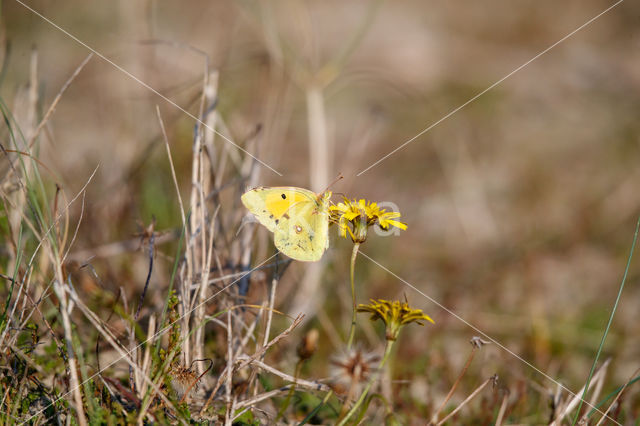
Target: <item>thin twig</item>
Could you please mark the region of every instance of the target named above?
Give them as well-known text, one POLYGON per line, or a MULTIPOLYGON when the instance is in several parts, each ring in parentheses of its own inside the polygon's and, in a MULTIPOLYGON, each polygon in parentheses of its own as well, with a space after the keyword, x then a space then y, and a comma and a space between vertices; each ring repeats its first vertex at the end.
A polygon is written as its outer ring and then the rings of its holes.
MULTIPOLYGON (((241 361, 237 359, 238 363, 234 366, 227 362, 227 365, 218 378, 218 380, 207 400, 199 412, 202 416, 215 397, 222 384, 228 381, 234 370, 237 371, 244 368, 262 358, 263 354, 272 346, 288 335, 294 328, 298 326, 304 317, 304 315, 300 314, 289 327, 273 339, 266 345, 262 347, 251 356, 244 356, 241 361)), ((230 360, 233 356, 232 354, 227 356, 230 360)), ((230 334, 230 328, 226 332, 230 334)))
MULTIPOLYGON (((182 403, 189 394, 192 388, 198 384, 198 383, 206 373, 210 371, 213 366, 213 360, 211 359, 205 359, 211 362, 210 363, 208 367, 197 377, 193 380, 191 382, 184 392, 183 396, 181 397, 179 402, 182 403)), ((192 364, 197 361, 204 361, 202 360, 193 360, 192 364)))
POLYGON ((246 400, 240 402, 236 405, 236 409, 237 408, 249 407, 255 404, 264 400, 269 399, 274 397, 285 393, 289 391, 292 385, 288 385, 283 387, 270 391, 260 394, 246 400))
POLYGON ((276 344, 281 340, 289 335, 293 329, 297 327, 301 323, 305 316, 304 314, 299 314, 294 320, 292 324, 288 328, 282 332, 272 340, 266 345, 260 348, 255 354, 250 357, 245 361, 238 366, 237 365, 237 369, 243 368, 255 360, 261 359, 264 353, 272 346, 276 344))
POLYGON ((452 396, 461 380, 464 375, 469 367, 479 346, 473 345, 472 350, 461 372, 457 378, 449 392, 439 407, 433 415, 431 421, 433 423, 437 423, 438 416, 452 396))
POLYGON ((249 361, 249 365, 259 367, 259 368, 275 375, 298 386, 320 391, 329 391, 331 388, 327 385, 319 382, 300 379, 280 371, 259 360, 253 359, 246 355, 244 355, 237 358, 236 361, 249 361))

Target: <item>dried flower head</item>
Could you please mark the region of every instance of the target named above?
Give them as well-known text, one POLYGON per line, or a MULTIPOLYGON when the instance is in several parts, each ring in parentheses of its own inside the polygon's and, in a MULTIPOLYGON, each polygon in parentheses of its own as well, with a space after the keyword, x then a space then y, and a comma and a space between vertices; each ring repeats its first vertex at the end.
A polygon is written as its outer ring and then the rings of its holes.
POLYGON ((331 385, 334 391, 339 394, 343 394, 356 391, 358 387, 366 382, 375 370, 375 365, 380 359, 379 355, 370 352, 366 352, 357 347, 352 349, 347 353, 336 358, 331 361, 332 367, 332 381, 331 385))
POLYGON ((360 304, 357 309, 358 312, 367 312, 372 314, 370 319, 373 321, 380 318, 385 324, 386 328, 386 340, 396 340, 401 327, 407 324, 414 322, 420 325, 425 325, 421 322, 425 320, 434 323, 433 320, 419 309, 414 309, 410 308, 407 302, 393 301, 393 302, 382 299, 375 300, 371 298, 371 303, 367 304, 360 304))
POLYGON ((301 360, 306 360, 310 358, 316 352, 318 345, 319 334, 318 330, 314 328, 310 330, 304 335, 299 344, 297 348, 297 354, 301 360))
POLYGON ((366 240, 368 228, 376 224, 382 229, 387 230, 392 226, 404 230, 408 229, 405 223, 395 220, 402 215, 398 212, 387 212, 386 209, 381 209, 376 202, 369 202, 363 198, 358 201, 343 198, 343 202, 337 204, 330 207, 330 212, 332 221, 338 224, 340 235, 346 238, 348 232, 353 242, 361 243, 366 240))
POLYGON ((188 396, 192 396, 197 392, 199 385, 197 382, 198 378, 197 374, 191 369, 180 366, 174 366, 169 373, 171 380, 171 386, 176 393, 179 399, 182 399, 188 391, 188 396))

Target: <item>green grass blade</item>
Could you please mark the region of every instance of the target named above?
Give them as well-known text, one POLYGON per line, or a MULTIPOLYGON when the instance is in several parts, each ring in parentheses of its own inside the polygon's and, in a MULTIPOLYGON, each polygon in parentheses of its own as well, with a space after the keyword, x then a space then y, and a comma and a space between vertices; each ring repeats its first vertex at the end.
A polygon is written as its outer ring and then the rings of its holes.
POLYGON ((577 408, 575 416, 572 422, 572 426, 575 426, 580 414, 580 411, 589 388, 591 380, 608 334, 623 291, 628 274, 638 236, 640 225, 640 216, 637 221, 631 248, 629 253, 625 270, 618 292, 616 299, 614 304, 605 330, 603 335, 595 358, 593 363, 579 404, 577 408))

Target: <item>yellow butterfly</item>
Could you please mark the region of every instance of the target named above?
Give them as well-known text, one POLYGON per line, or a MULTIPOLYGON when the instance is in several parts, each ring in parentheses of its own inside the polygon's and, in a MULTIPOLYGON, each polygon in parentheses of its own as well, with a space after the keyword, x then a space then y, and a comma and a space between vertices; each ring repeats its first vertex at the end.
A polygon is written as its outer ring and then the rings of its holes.
POLYGON ((318 194, 306 189, 294 187, 259 187, 245 192, 240 199, 249 211, 254 214, 258 221, 274 234, 274 242, 277 249, 291 258, 302 261, 318 261, 328 247, 329 207, 330 191, 318 194))

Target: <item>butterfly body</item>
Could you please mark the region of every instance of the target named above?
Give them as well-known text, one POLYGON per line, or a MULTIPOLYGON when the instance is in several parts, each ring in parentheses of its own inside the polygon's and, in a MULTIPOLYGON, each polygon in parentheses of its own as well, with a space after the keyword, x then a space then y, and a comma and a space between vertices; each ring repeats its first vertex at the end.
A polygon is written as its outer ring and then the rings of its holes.
POLYGON ((249 190, 240 197, 244 205, 258 220, 262 224, 274 234, 274 241, 276 248, 286 255, 294 259, 304 261, 318 261, 328 247, 329 207, 329 200, 331 193, 318 194, 306 189, 294 187, 259 187, 249 190))

